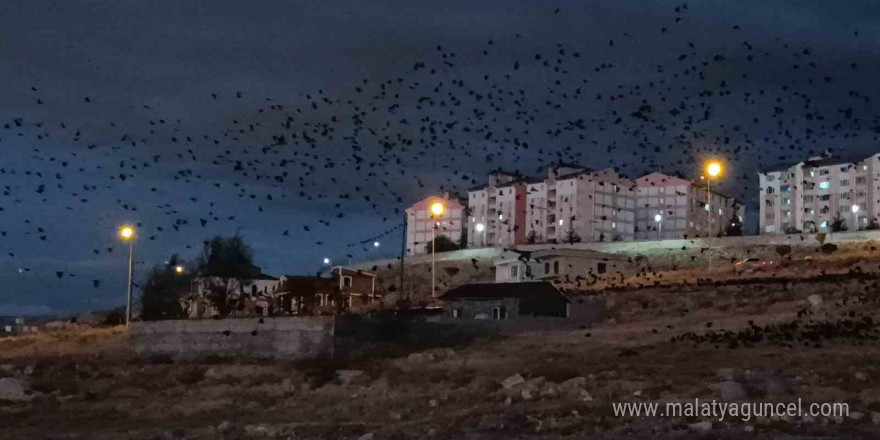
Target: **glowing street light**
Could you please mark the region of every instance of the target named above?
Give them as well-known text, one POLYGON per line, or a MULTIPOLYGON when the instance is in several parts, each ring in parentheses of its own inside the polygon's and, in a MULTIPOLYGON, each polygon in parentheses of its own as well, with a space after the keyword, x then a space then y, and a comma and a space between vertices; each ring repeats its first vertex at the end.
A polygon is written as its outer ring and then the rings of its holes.
POLYGON ((852 205, 851 210, 854 216, 854 219, 855 231, 858 231, 859 227, 858 217, 858 213, 860 208, 858 205, 852 205))
POLYGON ((175 272, 179 275, 183 274, 184 272, 184 267, 181 265, 177 265, 175 268, 175 272))
POLYGON ((711 229, 712 208, 711 210, 711 180, 720 176, 723 172, 723 167, 720 161, 713 160, 708 162, 706 166, 707 199, 706 209, 707 211, 707 235, 708 237, 711 229))
POLYGON ((485 229, 485 227, 483 223, 477 223, 475 227, 475 230, 478 232, 483 232, 485 229))
POLYGON ((373 246, 375 248, 381 247, 380 246, 380 245, 379 241, 374 241, 373 246))
POLYGON ((127 292, 127 300, 125 322, 127 327, 129 327, 131 318, 132 286, 133 264, 133 243, 136 237, 135 228, 126 224, 119 229, 118 234, 121 240, 129 243, 128 275, 127 292))
MULTIPOLYGON (((429 211, 430 217, 433 219, 442 219, 446 212, 446 203, 442 199, 434 201, 430 206, 429 211)), ((435 223, 432 228, 432 271, 431 269, 432 277, 432 298, 435 297, 436 291, 435 257, 435 251, 436 239, 435 232, 440 223, 435 223)))
POLYGON ((657 223, 658 233, 658 239, 662 241, 662 215, 657 213, 654 217, 654 221, 657 223))
POLYGON ((330 258, 326 257, 323 260, 323 264, 328 265, 329 265, 331 261, 330 258))

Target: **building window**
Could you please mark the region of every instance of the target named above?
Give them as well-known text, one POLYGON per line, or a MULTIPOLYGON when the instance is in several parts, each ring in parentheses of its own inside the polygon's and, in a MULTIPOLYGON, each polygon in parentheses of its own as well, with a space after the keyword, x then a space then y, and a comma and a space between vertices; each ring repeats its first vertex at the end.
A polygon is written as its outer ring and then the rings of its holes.
POLYGON ((772 174, 768 174, 767 177, 767 181, 770 182, 774 181, 776 180, 776 176, 772 174))
POLYGON ((318 306, 325 306, 326 304, 326 300, 324 295, 322 294, 317 294, 315 295, 318 306))
POLYGON ((554 261, 553 264, 554 274, 559 274, 559 261, 557 260, 558 261, 554 261))
POLYGON ((820 195, 819 198, 820 201, 829 201, 831 197, 831 196, 827 194, 825 195, 820 195))
POLYGON ((819 173, 821 175, 828 175, 830 174, 830 170, 826 169, 821 169, 819 173))
POLYGON ((803 201, 806 202, 812 202, 813 200, 813 196, 811 195, 804 195, 803 197, 803 201))
POLYGON ((789 198, 784 198, 783 200, 783 204, 786 205, 790 205, 791 203, 791 199, 789 198))
POLYGON ((765 228, 765 232, 766 232, 770 233, 775 232, 775 225, 767 225, 765 228))
POLYGON ((351 287, 352 285, 352 277, 350 276, 343 276, 342 279, 342 286, 345 287, 351 287))
POLYGON ((462 316, 462 309, 460 308, 454 308, 452 312, 453 312, 453 318, 461 318, 462 316))
POLYGON ((517 278, 518 274, 518 267, 515 263, 514 265, 510 267, 510 272, 509 270, 510 278, 517 278))
POLYGON ((819 183, 819 188, 822 189, 829 189, 830 185, 831 184, 827 181, 824 181, 819 183))
POLYGON ((499 307, 493 307, 492 312, 492 318, 495 320, 502 320, 506 319, 506 312, 505 307, 501 306, 499 307))
POLYGON ((772 187, 767 187, 766 192, 768 194, 773 194, 775 191, 776 190, 772 187))
POLYGON ((821 228, 827 228, 828 226, 828 221, 823 221, 820 225, 821 228))
POLYGON ((848 186, 849 184, 848 180, 846 179, 842 179, 844 180, 840 180, 840 186, 848 186))
POLYGON ((858 185, 863 185, 866 183, 866 179, 863 175, 862 177, 857 177, 855 182, 857 186, 858 185))
POLYGON ((782 192, 787 192, 785 193, 791 192, 791 185, 783 185, 780 190, 782 192))
POLYGON ((606 273, 607 269, 607 267, 606 263, 602 262, 604 263, 598 263, 597 266, 597 272, 600 274, 606 273))
POLYGON ((548 262, 549 263, 545 263, 544 269, 544 273, 547 274, 551 273, 550 272, 550 263, 548 262))

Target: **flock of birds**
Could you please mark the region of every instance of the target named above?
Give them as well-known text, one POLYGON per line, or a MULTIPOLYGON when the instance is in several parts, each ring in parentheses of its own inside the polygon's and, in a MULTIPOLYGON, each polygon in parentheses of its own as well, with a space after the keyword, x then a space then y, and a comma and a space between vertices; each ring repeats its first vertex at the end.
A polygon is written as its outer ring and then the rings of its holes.
MULTIPOLYGON (((736 172, 724 179, 728 188, 741 188, 740 198, 753 198, 756 165, 798 159, 832 145, 846 146, 879 137, 880 119, 870 112, 872 95, 851 83, 862 67, 856 62, 829 64, 834 57, 820 50, 781 41, 751 43, 743 25, 717 31, 730 42, 725 50, 680 37, 692 8, 681 3, 656 28, 610 35, 605 43, 542 42, 518 33, 488 39, 476 46, 457 48, 441 43, 393 77, 342 84, 334 91, 321 90, 262 99, 237 91, 216 91, 196 105, 237 109, 238 116, 210 130, 196 131, 187 119, 165 115, 161 103, 141 104, 138 113, 152 115, 144 120, 94 120, 94 124, 68 123, 55 117, 54 107, 80 106, 82 114, 99 114, 104 96, 83 96, 80 103, 60 102, 36 84, 28 89, 33 105, 0 125, 0 219, 23 206, 63 213, 71 218, 91 218, 96 200, 114 204, 103 218, 139 218, 140 238, 173 246, 183 242, 195 252, 208 234, 242 227, 243 211, 277 220, 277 245, 319 255, 343 251, 349 259, 369 250, 372 242, 400 235, 404 207, 429 194, 481 184, 489 170, 509 165, 537 172, 554 163, 579 163, 593 167, 602 161, 631 176, 656 170, 693 177, 704 157, 723 157, 736 172), (638 41, 648 38, 669 47, 663 63, 634 67, 620 64, 615 56, 639 51, 638 41), (374 231, 343 244, 334 239, 341 229, 366 224, 374 231), (310 220, 294 226, 283 220, 279 205, 308 213, 310 220), (544 48, 527 56, 511 52, 540 43, 544 48), (767 66, 783 66, 771 73, 767 66)), ((33 217, 14 224, 4 219, 0 225, 0 247, 21 273, 33 270, 26 262, 17 265, 18 247, 52 250, 65 226, 51 216, 33 217)), ((83 258, 111 253, 117 245, 106 231, 94 231, 95 243, 83 258)), ((40 268, 61 279, 79 275, 60 262, 57 268, 40 268)), ((86 274, 90 286, 101 288, 103 280, 86 274)))

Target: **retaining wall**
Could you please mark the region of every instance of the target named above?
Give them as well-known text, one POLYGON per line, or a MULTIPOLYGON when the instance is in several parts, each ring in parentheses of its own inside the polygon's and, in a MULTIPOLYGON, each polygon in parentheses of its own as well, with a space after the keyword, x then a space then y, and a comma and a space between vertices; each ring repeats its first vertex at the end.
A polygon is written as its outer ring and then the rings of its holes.
POLYGON ((322 317, 272 317, 212 320, 175 320, 131 323, 130 334, 135 352, 145 355, 168 355, 178 358, 196 358, 209 356, 290 359, 297 359, 334 356, 334 316, 322 317))

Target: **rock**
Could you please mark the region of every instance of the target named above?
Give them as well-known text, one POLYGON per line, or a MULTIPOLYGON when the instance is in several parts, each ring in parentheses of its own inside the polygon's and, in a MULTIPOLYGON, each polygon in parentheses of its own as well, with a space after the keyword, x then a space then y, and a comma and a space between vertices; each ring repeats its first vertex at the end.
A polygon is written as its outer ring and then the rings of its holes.
POLYGON ((369 432, 371 433, 366 433, 358 437, 357 440, 373 440, 374 438, 374 437, 373 433, 369 432))
POLYGON ((36 369, 36 365, 34 364, 30 364, 25 367, 24 372, 25 375, 32 376, 34 373, 36 369))
POLYGON ((218 375, 215 369, 213 368, 208 368, 205 372, 203 376, 206 379, 212 379, 218 377, 218 375))
POLYGON ((701 421, 703 422, 692 423, 694 424, 689 424, 688 427, 692 430, 702 432, 707 432, 711 430, 712 428, 712 422, 708 421, 701 421))
POLYGON ((28 383, 24 380, 16 378, 8 377, 6 378, 0 378, 0 401, 4 400, 9 401, 31 401, 34 397, 31 391, 28 383))
POLYGON ((233 429, 233 425, 228 421, 224 421, 217 426, 217 431, 221 433, 225 433, 229 432, 233 429))
POLYGON ((532 393, 530 389, 526 388, 521 391, 521 395, 524 401, 525 400, 531 400, 533 397, 532 393))
POLYGON ((402 418, 402 414, 398 412, 393 411, 389 411, 389 417, 392 419, 397 420, 401 420, 402 418))
POLYGON ((634 396, 638 396, 637 397, 642 395, 642 390, 635 390, 633 393, 634 396))
POLYGON ((437 407, 439 404, 437 400, 436 399, 433 399, 429 400, 429 406, 433 407, 437 407))
POLYGON ((503 388, 508 389, 512 388, 518 385, 525 383, 525 379, 518 373, 508 377, 500 382, 503 388))
POLYGON ((723 380, 734 380, 734 369, 730 368, 719 368, 716 373, 718 377, 722 379, 723 380))
POLYGON ((752 425, 745 425, 744 430, 746 432, 753 432, 755 431, 755 427, 752 425))
POLYGON ((880 412, 872 412, 871 415, 871 419, 872 423, 876 425, 880 425, 880 412))
POLYGON ((740 384, 735 381, 730 380, 726 380, 714 385, 721 394, 722 399, 729 402, 742 400, 746 398, 747 394, 744 388, 740 384))
POLYGON ((176 429, 170 430, 163 432, 161 438, 164 440, 176 440, 185 438, 185 433, 183 429, 178 428, 176 429))
POLYGON ((818 307, 823 304, 823 300, 821 296, 817 294, 813 294, 809 296, 808 295, 807 301, 814 307, 818 307))
POLYGON ((277 434, 278 430, 273 428, 268 425, 264 424, 260 424, 258 425, 247 425, 245 428, 245 433, 252 436, 273 436, 277 434))
POLYGON ((358 379, 364 379, 364 372, 360 370, 337 370, 336 374, 339 380, 345 385, 350 385, 358 379))
POLYGON ((512 403, 512 398, 508 396, 509 397, 506 397, 503 403, 506 406, 510 406, 512 403))
POLYGON ((857 412, 850 412, 849 414, 849 418, 856 421, 861 420, 865 417, 865 413, 855 411, 857 412))
POLYGON ((802 422, 808 424, 812 424, 816 422, 816 418, 814 416, 808 415, 804 415, 801 419, 802 422))
POLYGON ((864 373, 860 372, 856 372, 855 374, 855 378, 860 381, 864 381, 867 379, 867 375, 864 373))
POLYGON ((579 390, 584 387, 587 383, 587 378, 579 377, 581 376, 569 379, 563 382, 558 385, 558 389, 563 392, 567 392, 573 390, 579 390))
POLYGON ((784 380, 778 377, 771 376, 764 380, 764 391, 766 396, 777 396, 786 394, 788 390, 788 387, 784 380))
POLYGON ((581 389, 578 395, 578 399, 585 402, 591 401, 594 399, 593 398, 590 393, 583 389, 581 389))

